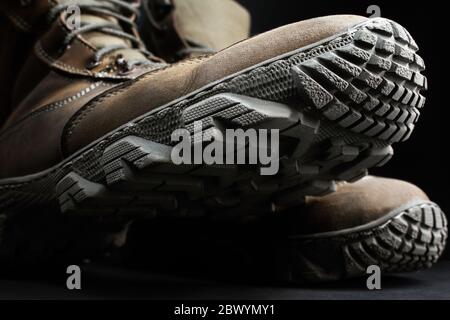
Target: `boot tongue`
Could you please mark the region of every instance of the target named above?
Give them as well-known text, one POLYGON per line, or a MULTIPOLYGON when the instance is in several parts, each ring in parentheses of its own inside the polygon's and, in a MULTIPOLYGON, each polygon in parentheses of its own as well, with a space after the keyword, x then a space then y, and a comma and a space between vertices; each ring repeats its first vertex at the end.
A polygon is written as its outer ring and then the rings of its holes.
POLYGON ((233 44, 248 38, 250 34, 250 13, 236 1, 232 0, 145 0, 144 5, 144 15, 140 18, 141 33, 148 48, 168 61, 178 61, 185 58, 208 54, 221 50, 233 44))
MULTIPOLYGON (((143 62, 149 59, 145 55, 137 50, 132 47, 132 43, 130 41, 117 36, 111 35, 102 32, 96 31, 91 32, 83 33, 82 37, 88 42, 95 48, 99 50, 106 47, 120 45, 128 47, 127 49, 122 49, 116 50, 109 55, 122 56, 125 60, 132 61, 141 61, 143 62)), ((86 25, 91 24, 95 24, 107 22, 113 22, 119 24, 116 18, 110 17, 102 17, 97 15, 87 14, 81 14, 81 23, 86 25)))
POLYGON ((183 39, 191 43, 201 45, 214 51, 219 51, 235 43, 248 38, 250 34, 250 16, 247 10, 236 1, 232 0, 173 0, 175 7, 174 16, 177 29, 183 39))

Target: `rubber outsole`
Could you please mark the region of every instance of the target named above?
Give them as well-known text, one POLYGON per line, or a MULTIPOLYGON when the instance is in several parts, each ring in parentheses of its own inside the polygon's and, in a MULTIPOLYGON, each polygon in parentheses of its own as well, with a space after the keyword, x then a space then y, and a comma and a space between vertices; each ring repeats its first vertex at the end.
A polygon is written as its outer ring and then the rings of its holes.
POLYGON ((427 88, 426 78, 419 73, 424 69, 423 60, 416 54, 417 46, 407 31, 395 22, 380 18, 366 22, 332 38, 272 60, 217 83, 172 104, 129 123, 96 142, 52 169, 30 176, 0 180, 0 214, 7 215, 37 204, 49 204, 58 201, 62 212, 82 215, 139 216, 213 216, 231 218, 271 211, 279 211, 299 203, 307 195, 321 195, 334 191, 334 180, 354 181, 367 174, 367 169, 382 165, 390 159, 393 153, 391 144, 409 138, 425 101, 420 91, 427 88), (186 128, 193 134, 193 121, 203 121, 203 136, 216 138, 227 128, 280 129, 280 172, 274 176, 261 176, 257 165, 174 165, 169 157, 173 145, 169 139, 175 129, 186 128))
POLYGON ((380 222, 374 226, 357 228, 360 230, 347 230, 334 235, 324 235, 306 236, 299 239, 291 238, 291 269, 288 274, 289 282, 299 280, 313 282, 331 281, 362 276, 367 276, 367 267, 374 265, 379 266, 383 274, 402 272, 412 272, 427 269, 437 262, 445 248, 447 236, 447 220, 445 215, 437 205, 432 203, 424 203, 404 209, 388 214, 391 218, 380 222))

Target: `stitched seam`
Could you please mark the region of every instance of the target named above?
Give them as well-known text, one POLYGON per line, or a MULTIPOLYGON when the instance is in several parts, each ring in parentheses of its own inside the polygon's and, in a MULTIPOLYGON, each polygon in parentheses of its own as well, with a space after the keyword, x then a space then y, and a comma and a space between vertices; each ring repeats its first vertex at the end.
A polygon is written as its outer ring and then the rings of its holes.
POLYGON ((106 86, 106 84, 102 82, 97 82, 82 90, 72 96, 45 106, 31 113, 25 117, 21 119, 12 127, 1 132, 0 141, 3 141, 9 135, 15 132, 20 129, 23 124, 27 121, 37 117, 42 114, 51 112, 63 107, 69 103, 77 100, 89 93, 100 86, 106 86))
MULTIPOLYGON (((0 185, 0 190, 4 189, 13 188, 19 188, 22 186, 26 185, 43 180, 47 178, 56 172, 69 165, 76 159, 73 159, 62 166, 58 167, 42 176, 31 180, 19 183, 11 183, 7 185, 0 185)), ((231 78, 224 82, 219 83, 215 86, 204 90, 191 97, 189 97, 177 103, 187 103, 190 101, 195 101, 199 97, 214 91, 219 86, 223 83, 228 83, 226 82, 231 81, 235 78, 231 78)), ((124 128, 123 130, 115 132, 99 142, 95 145, 105 144, 110 140, 117 134, 121 132, 125 132, 128 128, 124 128)), ((163 70, 169 69, 174 66, 185 62, 180 63, 176 64, 160 69, 158 69, 154 72, 150 72, 150 74, 155 74, 163 70)), ((248 73, 254 72, 260 68, 265 66, 265 64, 255 68, 250 69, 245 73, 239 75, 250 74, 248 73)), ((126 91, 127 88, 123 88, 109 94, 108 97, 113 96, 118 93, 122 91, 126 91)), ((92 151, 95 147, 94 145, 91 149, 87 150, 79 155, 80 158, 92 151)), ((281 61, 286 60, 291 58, 294 54, 288 55, 276 61, 281 61)), ((131 83, 134 83, 140 81, 147 78, 149 74, 145 74, 143 77, 136 79, 138 80, 131 83)), ((318 47, 312 47, 305 51, 305 53, 313 50, 318 47)), ((326 46, 330 45, 330 43, 327 43, 326 46)), ((102 99, 107 97, 105 95, 102 99)))
POLYGON ((90 75, 92 74, 86 72, 86 71, 76 68, 61 62, 54 59, 45 52, 40 42, 38 42, 35 47, 36 54, 42 59, 48 63, 53 66, 56 66, 64 70, 64 71, 73 72, 84 75, 90 75))
MULTIPOLYGON (((68 72, 73 74, 74 73, 78 75, 89 76, 93 77, 97 79, 106 79, 127 80, 132 80, 131 77, 111 75, 106 75, 102 76, 102 75, 98 73, 94 73, 84 70, 79 69, 66 64, 56 60, 47 54, 42 47, 39 41, 35 46, 35 50, 36 54, 40 58, 45 62, 53 67, 55 67, 63 71, 68 72)), ((145 67, 145 70, 154 66, 150 65, 145 67)))
MULTIPOLYGON (((44 180, 57 172, 62 168, 58 167, 43 176, 35 179, 17 184, 0 185, 0 190, 12 188, 19 188, 26 185, 44 180)), ((122 88, 124 89, 120 89, 116 92, 114 92, 102 97, 98 102, 100 102, 107 98, 111 96, 113 96, 117 93, 121 92, 126 91, 126 88, 122 88)), ((211 92, 215 90, 215 87, 213 87, 208 90, 204 91, 198 94, 203 94, 206 92, 211 92)), ((103 140, 99 143, 103 143, 108 141, 112 138, 111 137, 110 135, 103 140)), ((195 100, 198 96, 199 95, 197 95, 188 100, 195 100)), ((89 151, 91 150, 89 150, 79 156, 82 157, 89 151)), ((69 162, 70 163, 73 161, 69 162)))
MULTIPOLYGON (((85 107, 79 114, 74 117, 76 117, 72 122, 68 128, 67 126, 67 134, 65 138, 66 142, 65 144, 68 145, 70 143, 73 133, 78 126, 84 118, 86 118, 88 114, 94 110, 97 106, 107 98, 113 97, 119 94, 126 92, 130 89, 130 85, 123 88, 105 95, 85 107)), ((205 59, 193 59, 185 61, 175 64, 174 64, 164 68, 158 69, 151 71, 135 81, 132 82, 133 85, 137 83, 145 80, 152 76, 154 76, 161 72, 176 67, 174 66, 193 64, 205 59)))
POLYGON ((69 97, 57 102, 53 103, 31 113, 26 117, 22 119, 24 120, 35 117, 42 113, 50 111, 52 111, 69 103, 77 100, 89 93, 93 90, 97 88, 102 85, 106 85, 102 82, 97 82, 92 84, 88 87, 69 97))
MULTIPOLYGON (((70 138, 72 137, 73 133, 76 128, 89 113, 94 110, 95 106, 96 106, 104 101, 109 98, 114 96, 119 93, 126 92, 129 86, 129 84, 126 88, 118 89, 119 90, 113 92, 107 93, 94 101, 92 105, 86 107, 81 111, 67 128, 65 131, 68 133, 64 135, 64 137, 65 143, 63 144, 67 146, 70 142, 70 138)), ((131 82, 134 83, 136 82, 131 82)))

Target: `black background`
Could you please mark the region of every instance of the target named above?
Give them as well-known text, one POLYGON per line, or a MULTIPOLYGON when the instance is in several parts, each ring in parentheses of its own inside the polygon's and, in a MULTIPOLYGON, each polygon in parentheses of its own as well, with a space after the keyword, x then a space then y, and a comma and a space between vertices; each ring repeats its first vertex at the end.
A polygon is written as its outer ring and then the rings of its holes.
POLYGON ((337 0, 304 0, 300 1, 284 0, 241 0, 240 2, 251 12, 253 21, 252 31, 254 34, 266 31, 285 24, 324 15, 341 14, 352 14, 370 16, 366 11, 370 5, 378 5, 381 10, 381 16, 394 20, 408 29, 415 39, 420 48, 419 54, 424 58, 427 68, 425 74, 429 81, 429 90, 425 94, 427 102, 415 131, 409 141, 394 146, 395 156, 387 165, 371 172, 376 175, 402 179, 416 184, 426 191, 431 199, 439 204, 446 212, 450 212, 450 187, 448 182, 450 177, 450 170, 448 164, 447 151, 449 147, 448 96, 449 92, 447 75, 448 66, 447 58, 448 23, 450 17, 446 17, 447 11, 442 2, 426 1, 415 4, 411 1, 397 1, 337 0))

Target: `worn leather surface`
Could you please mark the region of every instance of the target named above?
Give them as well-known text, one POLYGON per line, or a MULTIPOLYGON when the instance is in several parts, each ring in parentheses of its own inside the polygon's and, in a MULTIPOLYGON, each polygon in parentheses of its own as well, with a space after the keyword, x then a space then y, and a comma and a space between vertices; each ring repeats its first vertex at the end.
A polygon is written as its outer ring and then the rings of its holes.
POLYGON ((176 28, 183 39, 186 39, 202 45, 215 51, 220 50, 249 37, 251 21, 249 12, 237 2, 233 0, 174 0, 175 9, 174 14, 176 28))
POLYGON ((72 120, 68 127, 69 128, 66 142, 70 154, 74 152, 103 135, 140 115, 144 114, 177 98, 190 93, 210 83, 277 56, 303 47, 329 37, 365 20, 365 17, 341 15, 324 17, 304 21, 288 25, 263 34, 239 43, 207 58, 189 60, 173 65, 168 68, 152 72, 138 79, 133 83, 111 94, 108 98, 93 102, 85 106, 72 120), (107 122, 103 118, 104 113, 109 115, 107 122))
POLYGON ((122 125, 156 108, 218 80, 276 56, 295 50, 336 34, 366 19, 358 16, 331 16, 308 20, 282 27, 234 45, 212 56, 186 61, 167 67, 157 61, 149 67, 138 67, 124 74, 120 70, 110 67, 111 61, 105 58, 100 65, 90 70, 86 65, 96 51, 96 47, 89 37, 77 36, 69 46, 64 45, 63 39, 70 32, 62 14, 43 35, 39 36, 30 59, 39 60, 25 66, 14 91, 17 95, 13 114, 2 129, 0 135, 0 178, 19 176, 35 173, 51 167, 95 140, 122 125), (65 101, 85 86, 99 81, 103 84, 88 93, 70 101, 65 101), (62 106, 53 106, 64 102, 62 106))
POLYGON ((148 72, 155 64, 148 66, 138 66, 127 72, 110 67, 116 61, 106 58, 95 68, 87 67, 98 49, 86 37, 78 36, 68 45, 63 42, 70 32, 62 13, 43 33, 33 33, 13 24, 19 18, 31 25, 47 13, 51 2, 44 0, 35 0, 32 6, 22 7, 11 1, 2 2, 0 13, 10 23, 2 25, 1 32, 16 31, 10 36, 12 44, 22 42, 25 35, 30 38, 31 45, 26 59, 20 60, 15 57, 16 46, 11 47, 3 46, 1 53, 11 65, 21 62, 23 66, 8 77, 1 76, 2 83, 9 89, 5 91, 5 99, 9 104, 2 106, 3 111, 10 106, 9 115, 0 131, 0 178, 27 175, 47 169, 64 159, 61 143, 64 128, 74 114, 92 99, 108 89, 148 72))
MULTIPOLYGON (((103 83, 87 94, 80 96, 73 95, 72 101, 60 100, 53 104, 47 105, 36 113, 28 115, 11 128, 5 130, 0 136, 0 177, 12 177, 46 170, 64 159, 64 157, 61 147, 62 134, 64 127, 74 113, 94 97, 108 89, 110 85, 103 83)), ((85 88, 76 93, 79 93, 90 86, 86 86, 85 88)))
POLYGON ((186 58, 198 56, 210 52, 218 51, 233 44, 249 37, 250 29, 250 16, 247 10, 235 0, 170 0, 166 1, 156 0, 144 0, 139 21, 140 29, 143 39, 150 51, 170 62, 176 62, 186 58))
POLYGON ((337 192, 321 197, 308 197, 305 206, 294 212, 295 234, 307 233, 309 234, 334 231, 361 226, 381 218, 388 214, 392 211, 416 201, 430 201, 425 193, 415 185, 398 180, 370 176, 356 182, 339 185, 337 192))

